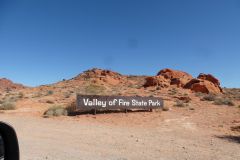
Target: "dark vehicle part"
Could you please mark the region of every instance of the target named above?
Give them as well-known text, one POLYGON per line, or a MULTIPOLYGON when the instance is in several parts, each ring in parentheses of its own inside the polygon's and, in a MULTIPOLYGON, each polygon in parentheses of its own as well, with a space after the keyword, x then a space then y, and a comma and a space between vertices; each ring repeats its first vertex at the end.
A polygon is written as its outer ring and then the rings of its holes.
POLYGON ((0 122, 0 160, 19 160, 19 148, 17 136, 15 130, 9 125, 3 122, 0 122))

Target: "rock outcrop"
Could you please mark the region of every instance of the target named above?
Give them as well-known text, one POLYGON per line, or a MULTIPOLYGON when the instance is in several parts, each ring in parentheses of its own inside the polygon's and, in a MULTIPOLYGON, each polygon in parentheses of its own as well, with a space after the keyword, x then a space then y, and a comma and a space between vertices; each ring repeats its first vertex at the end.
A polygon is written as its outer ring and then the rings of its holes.
POLYGON ((167 87, 171 85, 176 85, 178 87, 182 87, 193 78, 191 75, 185 72, 169 69, 164 69, 160 71, 159 71, 157 75, 157 76, 148 77, 144 80, 146 80, 146 84, 145 82, 144 87, 154 86, 167 87))
POLYGON ((170 81, 170 85, 176 85, 178 87, 182 87, 193 78, 190 74, 186 73, 187 72, 179 71, 170 69, 166 68, 168 69, 164 69, 160 71, 159 71, 157 75, 159 76, 163 76, 164 78, 169 80, 170 81))
POLYGON ((3 79, 0 79, 0 91, 9 91, 14 90, 21 89, 25 88, 23 85, 14 83, 12 81, 5 78, 1 78, 3 79))
POLYGON ((85 71, 73 79, 82 78, 96 78, 109 76, 115 78, 120 78, 122 75, 116 72, 108 70, 101 69, 95 68, 85 71))
POLYGON ((185 88, 193 90, 191 91, 206 93, 213 93, 218 94, 216 93, 221 93, 223 92, 221 86, 220 88, 220 84, 219 80, 212 75, 208 74, 203 74, 201 73, 197 78, 193 79, 187 83, 184 87, 185 88))
POLYGON ((198 77, 196 78, 205 80, 209 81, 218 86, 220 86, 220 84, 219 80, 212 75, 210 74, 206 74, 200 73, 198 77))
POLYGON ((145 78, 146 82, 145 81, 144 87, 157 86, 162 87, 160 88, 164 88, 169 87, 170 83, 170 81, 162 76, 150 76, 152 77, 147 77, 145 78))
POLYGON ((176 85, 176 86, 181 88, 190 89, 195 92, 210 93, 222 93, 222 89, 220 86, 220 81, 212 75, 210 74, 205 74, 201 73, 197 78, 194 78, 189 74, 185 72, 169 69, 164 69, 160 71, 159 71, 157 75, 158 76, 154 76, 145 78, 146 82, 145 81, 144 87, 157 86, 164 88, 168 87, 171 85, 176 85))
POLYGON ((92 68, 94 69, 88 70, 86 71, 74 78, 74 80, 92 80, 96 82, 97 83, 104 82, 112 85, 116 85, 122 82, 124 78, 124 76, 116 72, 111 71, 109 70, 105 70, 96 68, 92 68))

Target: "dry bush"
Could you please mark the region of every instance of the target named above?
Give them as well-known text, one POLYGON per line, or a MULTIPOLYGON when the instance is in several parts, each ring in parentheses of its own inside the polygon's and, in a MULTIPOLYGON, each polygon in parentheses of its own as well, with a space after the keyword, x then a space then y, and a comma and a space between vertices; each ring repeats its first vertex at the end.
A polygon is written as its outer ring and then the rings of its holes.
POLYGON ((76 102, 71 102, 73 103, 68 104, 66 108, 66 110, 69 112, 67 113, 72 113, 76 111, 76 102))
POLYGON ((156 90, 161 90, 162 89, 159 85, 158 87, 157 85, 156 90))
POLYGON ((53 95, 55 93, 51 90, 47 91, 47 95, 46 93, 47 97, 49 95, 53 95))
POLYGON ((217 98, 214 102, 215 105, 223 105, 234 106, 235 105, 233 101, 231 99, 227 98, 217 98))
POLYGON ((18 98, 20 98, 21 99, 25 97, 25 96, 23 92, 19 92, 18 94, 18 98))
POLYGON ((43 96, 41 92, 38 92, 34 93, 34 95, 32 95, 32 98, 38 98, 43 96))
POLYGON ((64 98, 70 98, 71 97, 71 93, 69 92, 65 93, 64 94, 64 98))
POLYGON ((162 110, 165 111, 169 111, 169 107, 165 106, 163 106, 162 110))
POLYGON ((85 94, 94 95, 101 95, 105 93, 106 88, 103 86, 98 85, 94 84, 91 84, 85 87, 85 94))
POLYGON ((236 100, 240 100, 240 89, 236 88, 224 88, 224 95, 229 98, 236 100))
POLYGON ((16 109, 16 107, 15 103, 8 101, 3 102, 0 106, 0 110, 12 110, 16 109))
POLYGON ((53 116, 67 116, 68 114, 67 108, 66 110, 64 107, 56 105, 57 106, 53 106, 51 107, 46 111, 44 112, 44 116, 50 117, 53 116))
POLYGON ((18 95, 6 95, 3 99, 4 102, 15 102, 19 100, 19 99, 18 95))
POLYGON ((187 106, 183 101, 179 100, 177 100, 175 106, 178 107, 183 107, 187 106))
POLYGON ((50 100, 47 100, 46 103, 50 104, 54 104, 54 101, 50 100))
POLYGON ((217 97, 216 95, 212 94, 208 94, 204 96, 203 96, 201 100, 206 101, 215 101, 217 97))
POLYGON ((171 95, 176 95, 178 93, 177 89, 173 88, 171 89, 170 89, 168 94, 171 95))
POLYGON ((200 97, 201 97, 205 95, 207 94, 201 92, 197 92, 196 94, 195 92, 195 96, 200 97))

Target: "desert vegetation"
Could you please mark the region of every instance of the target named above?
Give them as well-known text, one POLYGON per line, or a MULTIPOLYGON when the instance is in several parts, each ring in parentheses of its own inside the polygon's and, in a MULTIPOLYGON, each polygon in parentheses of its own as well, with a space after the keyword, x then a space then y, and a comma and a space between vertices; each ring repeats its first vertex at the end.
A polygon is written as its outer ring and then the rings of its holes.
POLYGON ((233 101, 231 99, 227 98, 218 98, 214 100, 214 104, 217 105, 223 105, 234 106, 235 105, 233 101))
POLYGON ((215 101, 217 97, 216 95, 212 94, 208 94, 204 95, 201 99, 201 100, 206 101, 215 101))
POLYGON ((46 111, 45 110, 44 115, 45 117, 58 116, 67 116, 68 114, 67 108, 66 110, 63 106, 59 105, 55 105, 51 107, 46 111))
POLYGON ((188 106, 186 102, 185 104, 184 101, 180 100, 176 100, 176 104, 173 106, 180 107, 184 107, 188 106))
POLYGON ((224 95, 229 98, 232 99, 236 100, 240 100, 240 89, 238 88, 225 88, 223 89, 224 91, 224 95))
POLYGON ((16 106, 14 102, 8 101, 4 101, 2 102, 1 102, 0 106, 0 110, 12 110, 16 109, 16 106))
POLYGON ((85 87, 84 92, 85 94, 94 95, 103 95, 105 92, 106 88, 104 86, 93 84, 89 84, 89 85, 85 87))

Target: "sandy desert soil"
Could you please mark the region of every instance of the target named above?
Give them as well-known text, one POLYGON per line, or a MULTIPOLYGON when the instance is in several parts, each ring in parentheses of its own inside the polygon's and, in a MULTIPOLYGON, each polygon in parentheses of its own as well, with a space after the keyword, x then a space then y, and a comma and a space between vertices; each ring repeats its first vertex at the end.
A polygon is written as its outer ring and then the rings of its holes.
POLYGON ((68 159, 75 160, 85 159, 94 160, 147 160, 153 160, 157 159, 162 160, 211 160, 235 160, 240 159, 240 134, 231 130, 231 126, 236 126, 240 125, 240 109, 236 107, 216 106, 210 105, 208 106, 196 106, 193 111, 190 107, 182 108, 173 107, 167 112, 162 112, 158 111, 150 112, 118 113, 91 115, 82 115, 70 117, 44 118, 30 115, 25 112, 21 114, 17 113, 5 113, 0 114, 0 120, 7 122, 15 128, 19 139, 21 154, 21 159, 28 160, 40 160, 44 159, 53 160, 64 160, 68 159))

